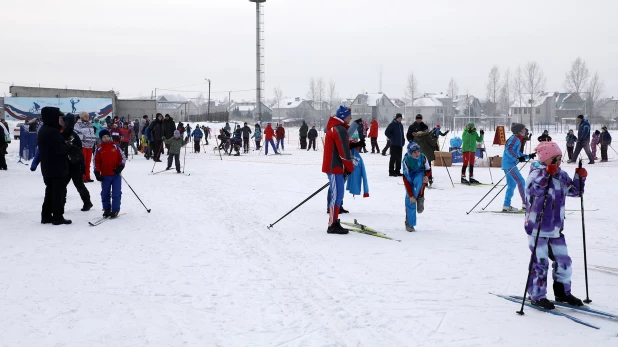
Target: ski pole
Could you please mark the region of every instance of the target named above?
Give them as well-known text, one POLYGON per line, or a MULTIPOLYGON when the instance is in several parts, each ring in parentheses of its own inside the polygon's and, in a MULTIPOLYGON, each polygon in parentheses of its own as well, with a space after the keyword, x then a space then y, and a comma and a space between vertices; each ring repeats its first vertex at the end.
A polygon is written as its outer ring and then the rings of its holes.
POLYGON ((611 145, 607 145, 611 148, 612 148, 613 152, 614 151, 617 155, 618 153, 611 145))
MULTIPOLYGON (((587 261, 586 245, 585 228, 584 212, 583 181, 582 177, 578 173, 579 179, 580 198, 581 204, 582 225, 583 239, 584 262, 585 272, 586 296, 585 303, 590 303, 591 301, 589 298, 588 282, 587 261)), ((583 168, 582 167, 582 161, 580 158, 579 163, 579 169, 583 168)))
MULTIPOLYGON (((447 166, 445 165, 444 161, 444 157, 441 155, 440 155, 442 163, 442 164, 446 169, 447 173, 452 184, 452 188, 455 188, 454 183, 451 176, 447 166)), ((446 141, 446 136, 443 142, 442 149, 446 141)))
MULTIPOLYGON (((501 189, 491 200, 484 208, 482 208, 483 211, 494 201, 496 197, 500 195, 503 190, 508 186, 506 185, 501 188, 501 189)), ((529 160, 519 169, 520 173, 521 171, 530 160, 529 160)), ((510 174, 510 172, 514 167, 510 169, 509 172, 510 174)), ((506 178, 506 175, 505 176, 506 178)))
POLYGON ((183 174, 184 174, 186 162, 186 151, 188 142, 188 140, 186 144, 185 142, 184 160, 183 158, 183 174))
POLYGON ((216 142, 220 157, 220 158, 222 162, 222 155, 221 157, 220 147, 218 143, 218 139, 216 135, 215 138, 216 142))
MULTIPOLYGON (((540 230, 543 222, 545 209, 547 204, 547 200, 552 179, 552 175, 549 175, 546 189, 545 190, 544 198, 543 207, 540 214, 538 227, 534 245, 531 255, 530 259, 528 272, 524 293, 522 299, 522 304, 520 310, 516 312, 520 315, 524 315, 524 307, 528 286, 529 281, 531 276, 533 263, 536 256, 536 251, 540 234, 540 230)), ((555 164, 556 160, 555 157, 553 163, 555 164)))
MULTIPOLYGON (((156 158, 153 158, 154 163, 152 168, 151 173, 154 172, 154 167, 156 166, 157 160, 156 158)), ((160 154, 163 146, 163 142, 162 140, 161 145, 157 153, 160 158, 160 154)))
POLYGON ((151 211, 151 209, 148 209, 142 201, 137 194, 126 180, 122 175, 119 176, 121 176, 123 180, 132 191, 139 201, 140 201, 147 211, 149 214, 151 211))
POLYGON ((488 157, 489 165, 488 169, 489 169, 490 176, 491 180, 491 184, 493 184, 493 178, 491 168, 491 156, 490 158, 486 149, 484 135, 483 133, 483 148, 485 149, 485 153, 488 157))
POLYGON ((295 207, 275 222, 266 227, 270 230, 273 226, 286 217, 294 211, 312 198, 330 185, 330 181, 323 186, 295 207))

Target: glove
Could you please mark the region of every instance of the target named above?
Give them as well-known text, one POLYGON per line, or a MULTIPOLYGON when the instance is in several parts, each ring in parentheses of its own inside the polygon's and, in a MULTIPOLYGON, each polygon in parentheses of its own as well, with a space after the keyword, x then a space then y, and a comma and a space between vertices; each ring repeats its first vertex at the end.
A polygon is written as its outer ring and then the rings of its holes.
POLYGON ((125 166, 120 165, 118 167, 117 165, 114 169, 114 171, 116 174, 120 174, 123 171, 124 167, 125 166))
POLYGON ((450 131, 451 130, 447 130, 444 134, 445 135, 447 135, 450 131))
POLYGON ((97 181, 103 181, 103 178, 100 172, 96 171, 94 173, 97 181))
POLYGON ((576 168, 575 171, 578 176, 582 178, 586 178, 587 176, 587 170, 584 168, 576 168))
POLYGON ((560 171, 559 167, 555 164, 550 164, 546 167, 546 171, 551 175, 554 175, 558 173, 560 171))
POLYGON ((534 159, 535 158, 537 154, 535 153, 531 153, 530 155, 529 153, 529 157, 530 159, 534 159))
POLYGON ((519 162, 525 162, 526 160, 526 156, 520 156, 522 157, 518 157, 519 162))
POLYGON ((363 139, 364 140, 360 140, 357 144, 357 148, 362 148, 366 146, 365 140, 363 139))
POLYGON ((31 166, 30 171, 34 172, 35 170, 36 172, 36 168, 32 167, 31 166))
POLYGON ((480 135, 484 135, 484 130, 480 130, 480 135))

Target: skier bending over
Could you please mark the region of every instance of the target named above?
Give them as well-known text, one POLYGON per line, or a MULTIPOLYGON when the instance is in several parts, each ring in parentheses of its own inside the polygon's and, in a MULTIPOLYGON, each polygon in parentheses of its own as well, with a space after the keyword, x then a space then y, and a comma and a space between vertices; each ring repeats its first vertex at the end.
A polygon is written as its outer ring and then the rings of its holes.
POLYGON ((414 232, 416 224, 416 213, 422 213, 424 210, 424 189, 431 175, 431 168, 427 159, 420 151, 420 146, 414 142, 410 142, 407 148, 408 150, 403 160, 403 180, 406 190, 406 198, 405 202, 406 210, 406 216, 405 227, 408 232, 414 232))
POLYGON ((546 298, 547 284, 548 258, 552 260, 552 272, 554 297, 556 301, 576 306, 583 306, 582 301, 571 294, 571 287, 572 261, 568 254, 565 238, 563 234, 565 209, 565 196, 578 197, 583 193, 587 172, 585 168, 577 169, 572 180, 565 171, 560 169, 562 158, 562 151, 555 142, 541 142, 536 149, 539 160, 532 164, 530 174, 526 182, 526 208, 525 229, 528 236, 529 249, 533 250, 537 232, 541 223, 539 236, 535 255, 532 261, 531 277, 527 289, 531 298, 532 304, 550 310, 555 308, 553 303, 546 298), (540 216, 544 206, 542 222, 540 216))

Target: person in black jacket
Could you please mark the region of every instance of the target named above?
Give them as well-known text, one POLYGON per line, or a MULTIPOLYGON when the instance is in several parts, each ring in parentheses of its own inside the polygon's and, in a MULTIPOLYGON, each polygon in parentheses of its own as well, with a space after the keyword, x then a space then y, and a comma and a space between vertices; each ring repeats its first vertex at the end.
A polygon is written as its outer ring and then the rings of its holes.
POLYGON ((307 140, 309 128, 305 121, 303 119, 303 122, 299 130, 300 142, 300 149, 306 149, 307 147, 307 140))
POLYGON ((415 122, 410 125, 407 131, 406 138, 409 142, 415 142, 414 139, 414 134, 418 132, 422 132, 427 131, 429 130, 427 125, 422 121, 423 117, 421 114, 417 114, 415 118, 415 122))
POLYGON ((389 172, 389 176, 393 177, 404 176, 401 172, 402 156, 402 150, 405 143, 403 131, 403 126, 401 123, 403 116, 399 113, 397 113, 394 120, 389 124, 385 131, 385 135, 390 141, 390 149, 389 172))
POLYGON ((243 128, 240 130, 242 130, 243 148, 244 152, 242 153, 249 153, 250 149, 250 139, 252 131, 250 127, 248 126, 247 122, 245 122, 243 128))
POLYGON ((85 173, 85 166, 84 157, 82 151, 82 142, 74 130, 75 118, 72 114, 68 114, 63 117, 64 124, 64 128, 62 135, 67 145, 67 150, 69 174, 69 179, 73 181, 73 183, 79 194, 82 200, 83 204, 81 211, 88 211, 93 207, 88 189, 86 187, 83 180, 83 176, 85 173))
POLYGON ((152 149, 154 153, 154 161, 161 162, 160 158, 161 154, 164 154, 163 147, 162 137, 164 137, 164 124, 163 117, 161 113, 157 113, 156 120, 151 123, 148 130, 151 134, 151 138, 153 139, 153 144, 152 149))
MULTIPOLYGON (((168 139, 172 138, 174 135, 174 131, 177 130, 175 123, 172 117, 168 114, 165 115, 165 119, 163 122, 163 136, 167 138, 168 139)), ((169 150, 170 146, 170 144, 165 144, 165 148, 169 150)))
POLYGON ((6 170, 8 169, 5 157, 5 155, 9 153, 7 153, 8 144, 9 144, 6 140, 5 134, 8 135, 9 140, 10 138, 9 127, 4 124, 6 122, 0 122, 0 170, 6 170))
POLYGON ((541 142, 547 142, 552 141, 552 138, 549 136, 548 131, 549 130, 544 130, 541 136, 538 137, 538 141, 541 142))
POLYGON ((307 138, 309 139, 309 143, 307 147, 307 151, 308 151, 313 147, 314 152, 316 149, 316 140, 318 136, 318 133, 316 129, 314 124, 310 130, 309 130, 307 134, 307 138))
POLYGON ((62 114, 58 108, 52 107, 44 107, 41 111, 41 116, 43 120, 43 125, 39 131, 37 140, 38 144, 41 170, 46 188, 41 214, 41 223, 44 224, 52 223, 54 225, 71 224, 71 221, 64 219, 64 208, 66 200, 66 188, 69 181, 69 171, 67 155, 67 145, 61 133, 62 114))

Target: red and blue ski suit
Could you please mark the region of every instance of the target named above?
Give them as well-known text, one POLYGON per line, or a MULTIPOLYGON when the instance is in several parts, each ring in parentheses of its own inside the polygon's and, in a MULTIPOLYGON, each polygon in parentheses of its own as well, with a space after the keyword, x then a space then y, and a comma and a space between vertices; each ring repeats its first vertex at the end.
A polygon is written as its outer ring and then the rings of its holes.
POLYGON ((119 146, 109 140, 100 144, 95 153, 94 160, 95 174, 100 173, 103 178, 101 185, 101 197, 104 210, 110 210, 114 212, 120 212, 122 189, 122 177, 113 170, 117 167, 124 167, 126 161, 123 153, 119 146))

